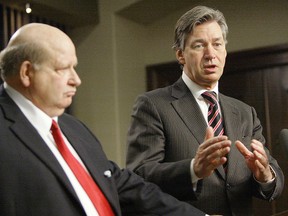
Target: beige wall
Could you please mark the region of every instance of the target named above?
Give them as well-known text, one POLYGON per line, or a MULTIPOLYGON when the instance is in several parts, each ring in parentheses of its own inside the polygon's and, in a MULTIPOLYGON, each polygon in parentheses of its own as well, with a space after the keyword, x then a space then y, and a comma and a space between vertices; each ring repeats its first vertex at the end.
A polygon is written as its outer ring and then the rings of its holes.
MULTIPOLYGON (((134 2, 133 0, 99 0, 100 21, 97 26, 87 26, 74 29, 70 34, 77 47, 79 62, 78 71, 82 80, 82 85, 79 89, 75 99, 73 109, 76 116, 88 125, 100 140, 109 159, 116 161, 123 168, 125 163, 126 135, 130 120, 130 115, 134 101, 137 95, 145 91, 145 65, 161 63, 175 60, 174 54, 171 48, 173 40, 173 30, 176 20, 191 7, 178 10, 148 25, 141 25, 115 14, 118 10, 134 2)), ((288 43, 288 0, 241 0, 235 1, 219 0, 201 1, 203 5, 215 7, 223 12, 229 25, 228 44, 227 51, 233 51, 279 44, 288 43)))

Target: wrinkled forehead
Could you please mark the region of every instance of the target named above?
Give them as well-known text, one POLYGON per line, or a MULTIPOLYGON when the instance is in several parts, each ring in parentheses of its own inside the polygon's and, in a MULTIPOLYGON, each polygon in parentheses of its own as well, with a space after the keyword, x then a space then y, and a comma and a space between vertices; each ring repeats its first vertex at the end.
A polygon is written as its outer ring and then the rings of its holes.
POLYGON ((43 46, 45 46, 45 50, 47 50, 47 53, 50 59, 49 61, 53 63, 56 67, 64 67, 70 65, 77 65, 77 59, 75 47, 73 43, 69 40, 64 40, 66 41, 59 41, 51 43, 44 43, 43 46))

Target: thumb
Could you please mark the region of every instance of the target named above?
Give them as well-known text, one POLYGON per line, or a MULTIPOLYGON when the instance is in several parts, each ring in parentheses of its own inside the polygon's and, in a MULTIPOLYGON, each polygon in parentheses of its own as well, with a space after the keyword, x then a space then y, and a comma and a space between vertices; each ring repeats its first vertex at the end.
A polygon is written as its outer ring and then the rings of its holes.
POLYGON ((214 137, 214 133, 213 128, 209 126, 210 127, 207 127, 205 136, 205 140, 207 140, 214 137))

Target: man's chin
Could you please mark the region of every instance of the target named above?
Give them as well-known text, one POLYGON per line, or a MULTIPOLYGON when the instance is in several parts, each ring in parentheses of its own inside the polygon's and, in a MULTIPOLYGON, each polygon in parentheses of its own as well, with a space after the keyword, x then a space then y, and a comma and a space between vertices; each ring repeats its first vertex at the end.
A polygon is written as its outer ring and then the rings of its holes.
POLYGON ((65 109, 69 107, 72 103, 72 96, 71 98, 67 98, 63 104, 62 105, 63 108, 65 109))
POLYGON ((60 115, 64 113, 65 111, 68 112, 69 112, 69 109, 72 103, 72 99, 71 101, 60 105, 58 108, 60 115))

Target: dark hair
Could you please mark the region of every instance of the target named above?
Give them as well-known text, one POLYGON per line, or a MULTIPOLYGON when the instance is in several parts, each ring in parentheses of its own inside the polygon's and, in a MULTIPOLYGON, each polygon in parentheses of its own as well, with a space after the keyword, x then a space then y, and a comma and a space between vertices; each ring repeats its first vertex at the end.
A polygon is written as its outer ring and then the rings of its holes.
POLYGON ((197 25, 213 20, 217 22, 219 25, 222 31, 222 33, 225 43, 227 43, 228 26, 227 25, 223 13, 218 10, 215 10, 211 8, 204 6, 196 6, 190 10, 180 17, 175 26, 174 43, 172 47, 175 51, 181 49, 179 50, 184 50, 185 44, 188 36, 193 30, 197 25))

